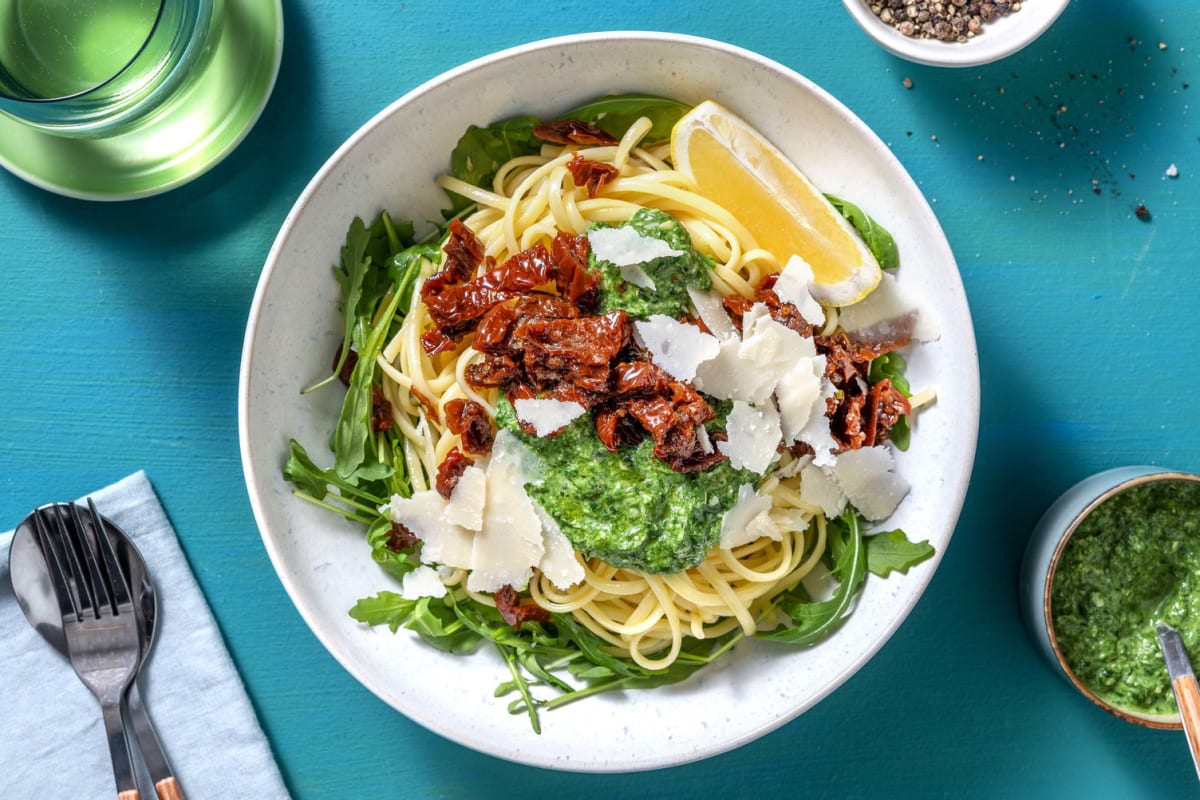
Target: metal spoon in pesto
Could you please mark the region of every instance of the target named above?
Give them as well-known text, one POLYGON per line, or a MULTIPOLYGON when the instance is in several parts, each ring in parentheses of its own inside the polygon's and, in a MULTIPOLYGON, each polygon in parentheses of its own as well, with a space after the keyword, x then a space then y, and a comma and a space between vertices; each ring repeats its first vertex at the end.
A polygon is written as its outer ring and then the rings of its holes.
POLYGON ((1162 622, 1157 622, 1156 628, 1160 645, 1163 652, 1182 721, 1192 759, 1200 779, 1200 689, 1190 661, 1185 651, 1181 637, 1176 629, 1162 622))

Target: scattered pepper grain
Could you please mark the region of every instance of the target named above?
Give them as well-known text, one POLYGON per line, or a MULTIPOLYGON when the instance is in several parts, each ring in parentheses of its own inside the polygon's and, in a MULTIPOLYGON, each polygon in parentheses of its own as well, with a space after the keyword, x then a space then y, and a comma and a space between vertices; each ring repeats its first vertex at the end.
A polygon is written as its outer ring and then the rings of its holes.
POLYGON ((1135 209, 1135 215, 1139 220, 1148 221, 1151 216, 1147 207, 1143 204, 1139 204, 1135 209))

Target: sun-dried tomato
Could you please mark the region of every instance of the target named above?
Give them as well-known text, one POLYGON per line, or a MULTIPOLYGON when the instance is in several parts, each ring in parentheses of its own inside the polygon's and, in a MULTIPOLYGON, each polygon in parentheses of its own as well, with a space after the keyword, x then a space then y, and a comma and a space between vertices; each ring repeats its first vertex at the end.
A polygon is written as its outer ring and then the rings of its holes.
POLYGON ((504 621, 515 629, 519 629, 524 622, 551 622, 551 615, 548 610, 531 601, 521 602, 517 591, 510 585, 506 585, 492 594, 496 607, 504 621))
POLYGON ((439 353, 452 350, 457 346, 457 342, 437 328, 433 328, 422 334, 420 338, 424 352, 431 357, 439 353))
POLYGON ((480 265, 485 263, 484 248, 472 230, 456 217, 449 225, 449 235, 443 249, 445 256, 440 271, 429 277, 422 287, 421 294, 423 300, 438 293, 448 286, 464 283, 474 275, 480 265))
POLYGON ((616 145, 620 141, 593 124, 575 119, 566 119, 557 121, 540 123, 534 127, 532 132, 535 137, 555 144, 602 145, 616 145))
POLYGON ((453 491, 465 470, 474 463, 473 459, 466 456, 457 448, 452 448, 438 466, 435 488, 440 495, 448 501, 451 497, 453 491))
POLYGON ((901 416, 911 413, 911 404, 906 396, 893 385, 890 379, 884 378, 870 387, 866 404, 864 427, 867 436, 864 446, 872 446, 887 439, 891 429, 899 420, 901 416))
POLYGON ((570 303, 583 309, 590 310, 594 308, 599 295, 599 274, 588 270, 588 258, 590 250, 590 244, 586 235, 572 235, 564 231, 559 231, 552 244, 551 251, 552 258, 558 269, 556 280, 559 293, 570 303))
POLYGON ((865 446, 868 435, 866 431, 865 414, 867 394, 858 387, 862 384, 856 381, 840 392, 841 396, 835 400, 836 404, 832 412, 827 414, 830 420, 830 430, 832 438, 842 449, 855 449, 865 446))
POLYGON ((383 395, 379 388, 372 386, 372 429, 378 433, 390 429, 393 423, 392 405, 383 395))
POLYGON ((472 345, 477 350, 484 353, 502 353, 508 350, 508 341, 517 318, 513 305, 509 303, 503 303, 493 307, 484 314, 476 329, 472 345))
POLYGON ((829 336, 818 336, 814 339, 817 351, 826 357, 825 375, 837 388, 843 388, 855 378, 865 378, 872 356, 854 345, 844 333, 840 332, 829 336))
POLYGON ((686 383, 674 380, 664 370, 648 361, 621 362, 615 369, 615 394, 595 415, 597 435, 607 448, 614 451, 621 445, 638 441, 644 435, 649 435, 655 444, 654 454, 677 471, 689 472, 704 469, 725 457, 717 451, 705 452, 697 428, 716 414, 696 390, 686 383))
POLYGON ((610 452, 617 452, 620 447, 635 445, 645 437, 645 429, 629 414, 628 410, 615 405, 609 404, 596 410, 594 417, 595 429, 599 439, 610 452))
POLYGON ((617 178, 620 170, 614 165, 585 158, 579 153, 575 153, 566 166, 571 175, 576 186, 585 187, 589 198, 594 198, 604 186, 617 178))
POLYGON ((469 385, 476 389, 493 388, 498 388, 520 379, 523 374, 519 363, 507 354, 486 355, 482 360, 469 364, 465 371, 465 376, 469 385))
POLYGON ((447 426, 451 433, 460 435, 463 452, 476 456, 486 455, 490 452, 494 439, 490 418, 485 408, 477 401, 455 398, 446 403, 445 408, 447 426))
POLYGON ((524 341, 523 366, 534 387, 545 388, 567 380, 589 391, 602 392, 608 389, 613 360, 630 341, 632 326, 625 312, 619 309, 602 316, 552 320, 534 319, 519 324, 513 335, 524 341))
POLYGON ((398 522, 392 521, 388 530, 385 535, 385 547, 394 552, 400 552, 410 550, 421 541, 410 529, 398 522))
POLYGON ((410 392, 421 406, 428 420, 433 423, 440 424, 440 417, 437 407, 430 398, 414 387, 410 388, 410 392))
POLYGON ((806 320, 795 305, 781 299, 773 288, 778 281, 779 273, 770 273, 764 277, 756 289, 754 297, 755 301, 763 303, 767 308, 772 319, 806 338, 813 335, 814 326, 806 320))
POLYGON ((736 294, 731 294, 724 297, 722 302, 733 323, 737 330, 741 331, 743 327, 743 318, 753 305, 753 301, 736 294))
POLYGON ((436 292, 426 291, 428 284, 422 289, 422 298, 441 338, 430 336, 428 341, 422 337, 426 352, 431 355, 435 352, 431 347, 445 349, 443 338, 456 341, 479 325, 482 317, 494 307, 514 297, 547 287, 555 280, 558 269, 545 245, 539 243, 512 256, 503 263, 464 283, 442 285, 436 292))
POLYGON ((350 349, 346 351, 344 361, 342 357, 343 350, 341 345, 335 353, 331 369, 338 369, 338 378, 342 384, 349 387, 353 371, 358 362, 359 358, 357 351, 350 349), (340 370, 338 366, 340 360, 342 362, 340 370))

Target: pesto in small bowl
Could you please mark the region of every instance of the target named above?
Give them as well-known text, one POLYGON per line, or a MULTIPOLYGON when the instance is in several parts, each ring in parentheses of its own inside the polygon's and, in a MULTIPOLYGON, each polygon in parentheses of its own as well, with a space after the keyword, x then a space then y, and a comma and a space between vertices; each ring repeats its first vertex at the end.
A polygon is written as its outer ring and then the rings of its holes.
POLYGON ((1179 629, 1184 641, 1191 645, 1200 644, 1200 480, 1165 479, 1141 481, 1111 496, 1083 517, 1064 547, 1056 565, 1051 594, 1051 615, 1055 638, 1067 666, 1082 683, 1110 705, 1154 715, 1174 714, 1177 708, 1153 623, 1159 619, 1179 629))

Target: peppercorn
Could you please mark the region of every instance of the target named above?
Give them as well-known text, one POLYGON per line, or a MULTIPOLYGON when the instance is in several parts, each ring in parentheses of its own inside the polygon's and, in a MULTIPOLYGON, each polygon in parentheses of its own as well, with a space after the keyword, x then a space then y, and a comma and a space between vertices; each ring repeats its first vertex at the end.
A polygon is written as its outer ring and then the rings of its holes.
POLYGON ((984 24, 1002 16, 1020 11, 1022 3, 1018 0, 864 0, 875 16, 905 36, 915 38, 937 39, 942 41, 964 43, 983 32, 984 24))

